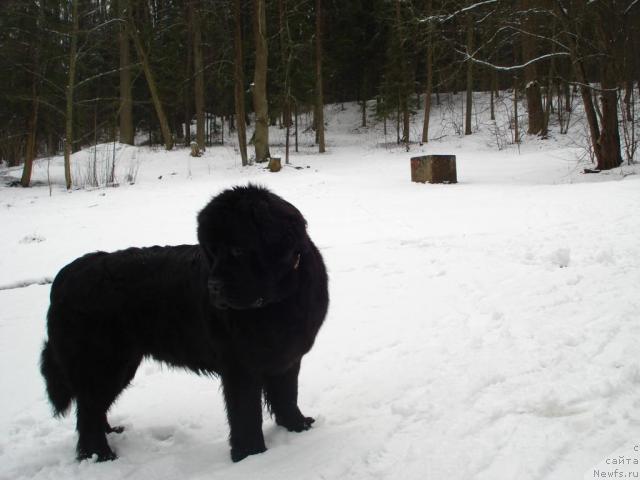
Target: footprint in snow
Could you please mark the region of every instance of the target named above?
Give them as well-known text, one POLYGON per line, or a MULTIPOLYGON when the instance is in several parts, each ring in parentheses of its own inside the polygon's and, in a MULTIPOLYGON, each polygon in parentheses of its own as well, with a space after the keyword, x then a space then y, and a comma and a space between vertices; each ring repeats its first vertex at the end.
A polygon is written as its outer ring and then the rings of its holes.
POLYGON ((168 441, 173 439, 175 432, 175 427, 169 426, 159 426, 151 428, 151 436, 156 440, 163 442, 168 441))
POLYGON ((549 255, 549 259, 552 264, 557 266, 561 268, 565 268, 569 266, 570 262, 570 248, 559 248, 553 252, 549 255))
POLYGON ((39 235, 35 234, 31 234, 24 237, 18 242, 22 244, 40 243, 46 240, 45 239, 45 238, 39 235))

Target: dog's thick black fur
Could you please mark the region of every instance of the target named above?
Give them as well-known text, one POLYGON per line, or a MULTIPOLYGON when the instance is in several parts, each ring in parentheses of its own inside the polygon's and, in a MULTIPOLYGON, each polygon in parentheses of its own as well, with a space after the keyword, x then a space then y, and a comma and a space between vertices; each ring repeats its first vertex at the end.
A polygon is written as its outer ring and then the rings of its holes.
POLYGON ((106 414, 111 405, 132 379, 143 357, 149 356, 173 366, 185 367, 199 373, 216 374, 221 378, 230 430, 231 458, 235 461, 266 450, 262 430, 262 396, 278 424, 297 433, 309 429, 314 420, 303 415, 297 406, 298 376, 302 356, 310 350, 328 308, 327 273, 320 253, 307 234, 305 219, 295 207, 262 187, 251 186, 228 189, 212 199, 198 215, 198 245, 134 248, 112 253, 98 252, 83 256, 63 268, 53 281, 48 319, 48 339, 42 352, 41 369, 55 414, 64 414, 76 399, 79 460, 96 455, 99 461, 116 458, 107 442, 106 433, 122 431, 109 425, 106 414))

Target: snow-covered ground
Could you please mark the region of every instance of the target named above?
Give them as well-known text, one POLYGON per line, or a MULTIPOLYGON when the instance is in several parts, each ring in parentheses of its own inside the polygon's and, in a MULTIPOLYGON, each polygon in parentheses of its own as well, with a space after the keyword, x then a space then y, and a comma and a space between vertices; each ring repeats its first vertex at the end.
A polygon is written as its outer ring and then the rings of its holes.
MULTIPOLYGON (((116 146, 116 188, 63 190, 61 158, 39 160, 33 177, 41 183, 30 190, 0 186, 0 479, 398 479, 595 479, 594 470, 640 472, 640 465, 605 462, 618 448, 634 459, 640 438, 640 179, 638 166, 624 166, 606 174, 582 175, 579 117, 567 136, 553 133, 548 141, 527 137, 520 147, 495 148, 510 135, 504 123, 497 137, 482 108, 476 119, 477 134, 458 137, 444 107, 436 109, 431 131, 438 141, 406 150, 395 145, 395 131, 384 137, 381 125, 362 129, 355 105, 328 106, 327 154, 315 154, 309 134, 303 135, 301 153, 292 155, 292 165, 274 174, 257 165, 242 168, 233 146, 211 147, 202 158, 190 158, 186 149, 172 151, 116 146), (331 308, 313 351, 304 359, 300 382, 300 405, 304 413, 318 418, 312 430, 299 434, 287 432, 265 416, 264 430, 268 451, 233 465, 228 455, 226 418, 218 381, 147 361, 109 414, 114 424, 126 426, 124 434, 108 436, 120 459, 110 463, 74 462, 74 418, 52 419, 38 368, 38 355, 44 338, 49 286, 36 284, 52 278, 63 265, 87 251, 195 242, 195 215, 211 196, 229 186, 249 182, 264 184, 299 207, 308 220, 310 233, 323 253, 330 272, 331 308), (457 154, 458 185, 411 184, 409 158, 422 152, 457 154)), ((90 149, 73 156, 76 180, 89 179, 90 149)), ((272 128, 272 155, 282 154, 282 131, 272 128)), ((96 158, 113 158, 110 145, 101 145, 96 158)), ((4 169, 1 177, 17 177, 20 171, 4 169)), ((422 129, 418 114, 413 135, 422 129)))

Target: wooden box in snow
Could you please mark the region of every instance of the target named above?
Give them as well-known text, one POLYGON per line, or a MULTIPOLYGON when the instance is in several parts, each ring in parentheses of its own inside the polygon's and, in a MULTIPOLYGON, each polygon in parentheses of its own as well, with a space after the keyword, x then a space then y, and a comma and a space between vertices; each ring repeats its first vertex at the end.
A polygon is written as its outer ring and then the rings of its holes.
POLYGON ((427 156, 411 157, 411 179, 413 182, 426 183, 457 183, 456 160, 456 155, 425 155, 427 156))

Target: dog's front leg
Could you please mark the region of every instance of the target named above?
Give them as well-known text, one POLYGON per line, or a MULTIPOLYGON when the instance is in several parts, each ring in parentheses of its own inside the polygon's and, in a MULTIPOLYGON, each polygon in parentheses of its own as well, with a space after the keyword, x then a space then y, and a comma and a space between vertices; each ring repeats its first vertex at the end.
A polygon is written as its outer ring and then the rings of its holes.
POLYGON ((302 414, 298 406, 298 378, 300 367, 300 361, 298 361, 286 371, 278 375, 267 376, 265 380, 265 395, 270 411, 275 417, 276 423, 286 428, 290 431, 301 432, 310 429, 315 420, 311 417, 307 417, 302 414))
POLYGON ((223 375, 222 380, 230 432, 231 457, 234 462, 238 462, 249 455, 261 453, 266 450, 262 429, 262 404, 261 400, 262 386, 259 379, 246 372, 233 371, 223 375))

